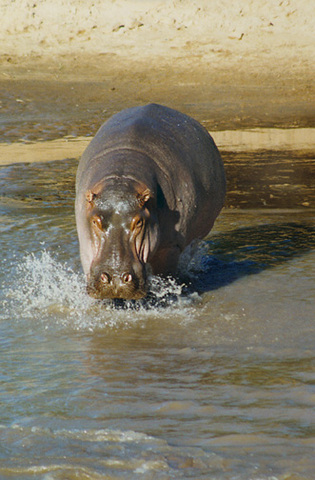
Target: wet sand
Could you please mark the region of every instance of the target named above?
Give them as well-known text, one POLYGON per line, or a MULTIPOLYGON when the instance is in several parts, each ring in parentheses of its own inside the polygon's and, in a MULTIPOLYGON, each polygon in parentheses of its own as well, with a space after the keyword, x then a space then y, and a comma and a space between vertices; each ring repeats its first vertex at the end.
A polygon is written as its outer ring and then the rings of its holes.
POLYGON ((104 120, 120 109, 154 101, 176 108, 195 117, 211 131, 251 128, 297 128, 314 126, 315 87, 314 82, 315 60, 312 18, 312 1, 274 3, 270 0, 242 2, 206 2, 171 2, 152 0, 85 2, 56 0, 53 8, 47 0, 38 4, 22 0, 19 10, 14 1, 0 6, 3 22, 0 34, 0 76, 1 108, 0 135, 4 142, 51 140, 68 136, 92 136, 104 120))
MULTIPOLYGON (((3 64, 0 80, 2 120, 0 126, 1 137, 4 141, 35 140, 48 140, 62 137, 66 135, 94 135, 99 126, 111 115, 124 108, 154 102, 161 103, 180 110, 196 118, 210 131, 250 128, 302 128, 314 126, 315 115, 314 110, 315 91, 312 79, 299 73, 288 79, 263 68, 258 78, 250 71, 232 73, 227 70, 218 68, 213 71, 205 65, 198 65, 192 75, 190 67, 152 65, 150 61, 136 63, 123 58, 118 62, 97 56, 82 59, 65 57, 60 59, 60 63, 50 63, 48 68, 46 59, 29 58, 16 60, 16 64, 3 64), (90 78, 93 70, 94 79, 90 78)), ((314 72, 309 72, 310 78, 314 72)))

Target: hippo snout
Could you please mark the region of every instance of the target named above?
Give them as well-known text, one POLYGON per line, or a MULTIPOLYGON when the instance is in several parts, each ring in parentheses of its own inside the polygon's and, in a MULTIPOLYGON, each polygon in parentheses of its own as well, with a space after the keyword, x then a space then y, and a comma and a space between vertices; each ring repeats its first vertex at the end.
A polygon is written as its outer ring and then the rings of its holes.
POLYGON ((146 280, 144 276, 139 277, 132 269, 122 272, 124 273, 119 273, 108 271, 102 271, 95 275, 91 275, 89 279, 87 289, 89 294, 94 297, 100 299, 110 298, 113 299, 124 299, 128 300, 135 299, 140 299, 146 295, 146 280))

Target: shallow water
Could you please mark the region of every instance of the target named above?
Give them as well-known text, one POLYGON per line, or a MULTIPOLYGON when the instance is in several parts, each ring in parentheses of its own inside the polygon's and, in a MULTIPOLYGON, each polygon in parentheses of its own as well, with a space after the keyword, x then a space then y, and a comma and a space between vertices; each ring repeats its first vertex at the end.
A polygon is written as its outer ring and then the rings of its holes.
POLYGON ((189 479, 312 479, 314 474, 314 276, 315 246, 312 178, 314 157, 310 152, 260 151, 243 153, 223 152, 229 181, 227 204, 208 239, 184 254, 181 267, 191 278, 191 286, 178 285, 172 280, 152 279, 150 298, 143 302, 115 305, 111 302, 100 304, 87 296, 79 262, 78 247, 73 214, 75 159, 37 164, 15 164, 0 168, 1 263, 0 364, 0 479, 7 479, 189 479))

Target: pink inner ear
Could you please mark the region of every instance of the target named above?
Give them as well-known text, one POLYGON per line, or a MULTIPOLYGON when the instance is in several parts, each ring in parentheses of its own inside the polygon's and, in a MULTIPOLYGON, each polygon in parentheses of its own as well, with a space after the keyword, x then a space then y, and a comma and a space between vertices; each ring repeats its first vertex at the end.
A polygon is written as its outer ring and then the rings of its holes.
POLYGON ((92 203, 96 195, 95 195, 91 190, 87 192, 86 195, 86 200, 90 203, 92 203))

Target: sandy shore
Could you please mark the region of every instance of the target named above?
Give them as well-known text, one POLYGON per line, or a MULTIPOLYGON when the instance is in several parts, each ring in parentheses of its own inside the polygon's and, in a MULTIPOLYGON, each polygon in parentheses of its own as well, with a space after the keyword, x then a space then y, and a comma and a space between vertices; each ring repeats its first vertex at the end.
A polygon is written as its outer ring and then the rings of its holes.
POLYGON ((290 76, 299 70, 301 75, 314 67, 314 5, 312 0, 236 0, 232 2, 228 0, 169 1, 165 0, 44 0, 38 1, 20 0, 18 1, 1 1, 0 12, 2 23, 0 33, 1 54, 7 57, 36 57, 53 57, 61 55, 104 55, 104 64, 106 55, 115 55, 118 64, 122 59, 150 63, 158 59, 161 63, 175 62, 179 66, 207 67, 213 69, 230 66, 232 76, 237 73, 235 69, 248 68, 262 70, 269 62, 277 72, 290 76))
POLYGON ((314 11, 312 0, 252 0, 231 2, 227 0, 172 1, 160 0, 67 0, 15 1, 3 0, 0 4, 1 25, 0 34, 0 113, 4 119, 0 128, 4 141, 31 140, 51 140, 68 135, 93 135, 104 119, 122 108, 154 101, 169 105, 194 116, 210 130, 220 130, 265 127, 314 127, 315 85, 314 11))
POLYGON ((1 24, 0 37, 2 60, 12 62, 18 57, 26 59, 41 57, 103 55, 103 68, 106 69, 106 56, 114 56, 117 63, 125 61, 152 63, 158 61, 166 65, 175 62, 178 67, 208 68, 209 72, 228 66, 232 79, 240 69, 248 68, 260 74, 267 65, 280 74, 290 77, 298 71, 301 76, 314 68, 314 5, 312 0, 236 0, 232 2, 228 0, 169 1, 165 0, 43 0, 37 2, 33 0, 3 1, 0 5, 1 24))

